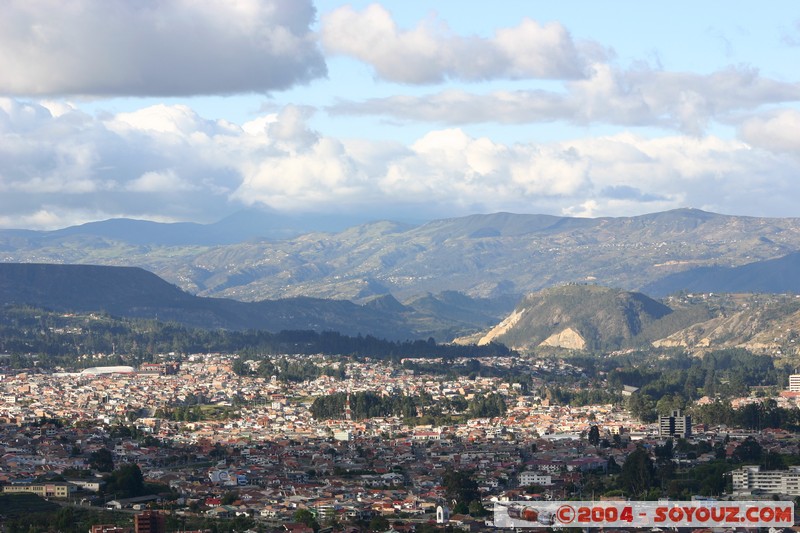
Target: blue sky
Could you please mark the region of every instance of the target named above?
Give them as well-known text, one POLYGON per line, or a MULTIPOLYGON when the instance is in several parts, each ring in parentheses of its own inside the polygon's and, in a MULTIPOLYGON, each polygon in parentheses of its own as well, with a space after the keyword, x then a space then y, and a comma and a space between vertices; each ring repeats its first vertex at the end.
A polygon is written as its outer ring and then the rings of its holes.
POLYGON ((414 220, 499 211, 581 216, 627 216, 681 207, 755 216, 800 216, 795 198, 800 197, 800 79, 800 7, 794 2, 557 2, 341 2, 300 0, 176 1, 141 4, 127 0, 9 0, 0 5, 0 113, 0 227, 44 229, 115 217, 210 222, 243 208, 260 207, 295 212, 357 214, 367 219, 414 220))

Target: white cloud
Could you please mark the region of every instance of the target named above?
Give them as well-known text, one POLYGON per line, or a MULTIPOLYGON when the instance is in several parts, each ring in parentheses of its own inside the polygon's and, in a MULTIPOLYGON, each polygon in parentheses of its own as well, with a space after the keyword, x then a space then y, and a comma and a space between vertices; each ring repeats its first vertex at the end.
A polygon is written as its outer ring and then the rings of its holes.
POLYGON ((642 137, 629 133, 551 143, 501 143, 486 137, 473 137, 457 127, 431 131, 408 145, 364 139, 341 141, 309 128, 310 108, 289 106, 241 126, 205 119, 189 107, 156 105, 133 112, 95 118, 67 106, 54 115, 43 105, 0 98, 0 226, 56 227, 114 216, 163 220, 214 221, 245 205, 266 205, 276 209, 309 212, 360 213, 369 218, 435 218, 493 211, 538 212, 589 215, 627 215, 691 206, 715 211, 759 215, 793 214, 800 187, 795 178, 800 171, 800 163, 792 136, 800 119, 797 113, 780 113, 750 122, 743 132, 746 142, 703 136, 642 137), (763 141, 760 146, 747 136, 763 141))
POLYGON ((390 81, 412 84, 438 83, 448 79, 472 81, 502 78, 511 79, 544 78, 569 79, 583 77, 586 59, 563 26, 554 22, 542 25, 532 19, 524 19, 517 27, 500 29, 490 39, 474 36, 465 37, 453 34, 446 24, 433 18, 422 22, 410 31, 398 28, 390 12, 378 4, 372 4, 359 13, 350 6, 341 7, 323 16, 321 33, 323 43, 328 53, 352 56, 372 66, 380 77, 390 81))
POLYGON ((792 109, 786 109, 773 112, 761 117, 754 117, 743 123, 740 129, 740 135, 744 140, 752 145, 778 152, 788 152, 800 157, 800 115, 800 111, 792 109))
POLYGON ((577 124, 604 123, 632 126, 659 126, 698 135, 702 133, 710 121, 732 121, 735 113, 777 103, 800 101, 800 84, 781 82, 760 77, 755 69, 731 68, 708 75, 673 73, 642 68, 622 72, 606 64, 594 64, 589 78, 568 82, 563 92, 538 90, 498 91, 487 94, 475 94, 454 89, 419 97, 395 96, 358 102, 344 101, 329 108, 335 114, 387 115, 400 120, 414 120, 457 125, 462 124, 492 122, 511 124, 542 122, 561 120, 577 124))
POLYGON ((207 132, 216 126, 212 123, 201 119, 192 109, 185 105, 173 105, 158 104, 131 112, 121 113, 114 116, 112 120, 106 122, 109 129, 122 133, 126 131, 152 132, 179 135, 195 132, 207 132))
POLYGON ((62 215, 50 211, 46 209, 42 209, 33 213, 22 215, 16 214, 10 215, 0 215, 0 227, 5 228, 57 228, 62 226, 64 222, 62 215))
POLYGON ((309 26, 314 21, 315 9, 309 0, 240 0, 233 2, 222 0, 151 2, 134 2, 123 0, 6 0, 0 5, 0 92, 15 95, 171 95, 226 94, 280 90, 326 75, 325 63, 309 26))
POLYGON ((171 168, 165 171, 153 171, 147 172, 127 185, 126 189, 133 192, 150 193, 159 193, 185 191, 195 190, 198 187, 180 178, 171 168))

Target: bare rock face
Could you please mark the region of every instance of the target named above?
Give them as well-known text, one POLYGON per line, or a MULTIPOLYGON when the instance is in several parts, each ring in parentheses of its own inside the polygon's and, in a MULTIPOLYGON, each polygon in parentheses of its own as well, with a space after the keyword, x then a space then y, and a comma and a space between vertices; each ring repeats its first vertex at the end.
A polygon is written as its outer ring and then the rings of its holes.
POLYGON ((586 346, 586 342, 579 332, 570 327, 558 333, 552 335, 543 341, 540 346, 556 347, 568 349, 583 350, 586 346))
POLYGON ((521 308, 516 310, 495 327, 494 327, 477 342, 478 346, 487 345, 511 329, 518 322, 525 312, 525 308, 521 308))

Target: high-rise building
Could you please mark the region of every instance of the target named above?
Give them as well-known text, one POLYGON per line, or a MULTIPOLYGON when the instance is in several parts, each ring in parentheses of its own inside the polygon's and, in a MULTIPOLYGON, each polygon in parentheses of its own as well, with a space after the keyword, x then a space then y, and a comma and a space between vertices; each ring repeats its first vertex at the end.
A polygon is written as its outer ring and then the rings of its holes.
POLYGON ((793 374, 789 376, 789 392, 800 392, 800 374, 793 374))
POLYGON ((659 436, 664 437, 678 437, 687 438, 691 436, 692 425, 690 416, 682 414, 681 410, 673 410, 670 415, 663 415, 659 417, 659 436))

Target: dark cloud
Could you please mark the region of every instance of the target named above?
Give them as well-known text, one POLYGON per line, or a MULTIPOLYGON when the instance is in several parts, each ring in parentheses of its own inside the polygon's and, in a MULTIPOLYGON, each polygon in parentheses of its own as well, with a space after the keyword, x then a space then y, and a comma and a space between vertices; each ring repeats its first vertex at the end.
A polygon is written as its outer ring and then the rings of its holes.
POLYGON ((326 75, 326 65, 309 26, 314 20, 315 10, 310 0, 246 0, 231 2, 219 0, 189 1, 69 0, 8 0, 0 3, 0 93, 16 95, 168 96, 260 92, 284 89, 326 75))

